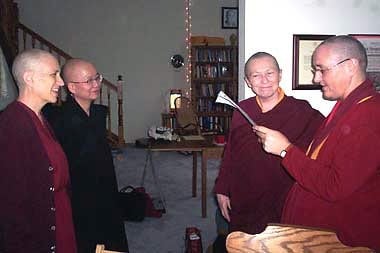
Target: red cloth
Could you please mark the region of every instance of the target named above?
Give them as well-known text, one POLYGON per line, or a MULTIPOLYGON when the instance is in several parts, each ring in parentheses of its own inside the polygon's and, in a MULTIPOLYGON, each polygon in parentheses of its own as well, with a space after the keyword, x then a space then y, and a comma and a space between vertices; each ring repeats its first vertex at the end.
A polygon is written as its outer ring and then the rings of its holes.
POLYGON ((73 223, 71 205, 68 193, 69 180, 68 163, 65 155, 61 147, 52 135, 46 121, 44 122, 45 126, 43 126, 40 120, 36 119, 35 118, 34 123, 50 161, 53 169, 54 193, 54 200, 56 212, 56 252, 73 253, 77 252, 76 247, 75 235, 73 223))
MULTIPOLYGON (((232 207, 230 215, 231 219, 230 231, 240 230, 249 233, 261 233, 269 222, 280 222, 281 213, 285 197, 293 182, 291 178, 281 165, 281 158, 267 153, 262 148, 250 125, 239 112, 234 112, 229 136, 219 174, 215 186, 215 192, 226 195, 230 197, 232 207)), ((323 121, 323 116, 304 101, 285 96, 271 111, 263 113, 254 97, 238 103, 257 124, 281 131, 288 137, 290 141, 306 148, 316 130, 323 121)))
POLYGON ((290 191, 285 205, 282 219, 282 223, 319 227, 335 230, 340 240, 345 244, 352 246, 364 246, 376 249, 380 249, 380 109, 380 94, 376 93, 371 82, 367 81, 356 89, 342 102, 328 125, 322 128, 316 133, 311 151, 309 156, 321 146, 315 160, 307 156, 297 146, 290 149, 283 161, 284 166, 297 182, 290 191), (363 102, 359 102, 369 96, 373 97, 363 102))

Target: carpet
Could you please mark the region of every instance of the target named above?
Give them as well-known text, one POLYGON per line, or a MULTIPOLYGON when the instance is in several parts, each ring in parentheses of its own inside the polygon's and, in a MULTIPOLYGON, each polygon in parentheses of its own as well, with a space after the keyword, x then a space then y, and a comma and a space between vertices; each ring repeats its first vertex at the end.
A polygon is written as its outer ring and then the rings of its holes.
MULTIPOLYGON (((192 170, 192 156, 183 154, 176 152, 152 152, 152 158, 166 203, 166 213, 160 218, 146 218, 141 222, 125 222, 125 227, 131 253, 175 253, 184 252, 184 245, 185 231, 186 227, 195 226, 201 230, 202 242, 204 252, 217 236, 215 220, 216 203, 212 191, 215 179, 219 170, 220 160, 209 160, 208 164, 207 179, 207 218, 201 218, 201 202, 200 155, 198 161, 197 197, 193 198, 191 190, 192 170)), ((142 174, 146 159, 146 150, 131 145, 121 150, 120 154, 115 154, 115 169, 117 177, 119 189, 126 185, 139 186, 142 178, 142 174)), ((144 185, 148 193, 154 198, 158 198, 159 195, 154 183, 150 167, 148 167, 144 185)))

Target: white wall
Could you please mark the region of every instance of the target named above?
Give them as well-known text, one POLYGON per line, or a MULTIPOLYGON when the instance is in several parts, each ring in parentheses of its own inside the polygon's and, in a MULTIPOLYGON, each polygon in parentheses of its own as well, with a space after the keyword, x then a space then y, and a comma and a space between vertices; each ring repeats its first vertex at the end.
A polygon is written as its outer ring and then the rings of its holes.
MULTIPOLYGON (((287 94, 299 98, 308 100, 314 108, 318 109, 323 113, 327 115, 334 103, 322 99, 320 91, 312 90, 303 91, 297 90, 292 90, 292 39, 293 34, 340 34, 371 33, 380 34, 380 0, 301 0, 239 0, 240 12, 240 28, 239 32, 240 42, 240 67, 242 67, 245 61, 249 56, 258 51, 267 51, 275 56, 283 70, 283 77, 281 85, 287 94)), ((247 88, 241 79, 239 83, 239 88, 241 92, 241 99, 252 95, 251 91, 247 88)))
MULTIPOLYGON (((161 125, 161 113, 165 108, 166 96, 170 88, 177 88, 186 87, 184 68, 175 71, 169 64, 169 60, 172 55, 178 53, 185 56, 184 0, 164 0, 160 1, 144 0, 134 1, 104 0, 18 0, 20 12, 20 20, 25 24, 61 48, 72 56, 84 58, 94 62, 100 72, 108 79, 115 82, 118 74, 123 75, 125 81, 124 102, 124 121, 126 142, 132 142, 138 138, 145 137, 147 129, 152 125, 161 125)), ((221 30, 221 6, 237 7, 237 0, 192 0, 192 29, 194 35, 222 36, 228 39, 233 30, 221 30)))

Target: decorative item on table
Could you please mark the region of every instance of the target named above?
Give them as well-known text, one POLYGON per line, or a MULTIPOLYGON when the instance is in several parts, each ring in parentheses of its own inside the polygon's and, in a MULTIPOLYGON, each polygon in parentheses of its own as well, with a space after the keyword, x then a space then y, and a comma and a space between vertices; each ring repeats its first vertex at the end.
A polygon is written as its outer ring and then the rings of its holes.
POLYGON ((248 115, 242 108, 238 105, 229 97, 222 91, 220 91, 217 96, 217 98, 215 101, 215 103, 220 103, 228 105, 233 107, 239 110, 239 111, 247 120, 252 126, 255 126, 256 124, 248 115))
POLYGON ((161 126, 157 127, 158 126, 151 126, 148 131, 148 136, 155 139, 155 140, 162 139, 162 140, 175 141, 179 140, 179 136, 177 134, 173 133, 173 130, 174 129, 161 126))

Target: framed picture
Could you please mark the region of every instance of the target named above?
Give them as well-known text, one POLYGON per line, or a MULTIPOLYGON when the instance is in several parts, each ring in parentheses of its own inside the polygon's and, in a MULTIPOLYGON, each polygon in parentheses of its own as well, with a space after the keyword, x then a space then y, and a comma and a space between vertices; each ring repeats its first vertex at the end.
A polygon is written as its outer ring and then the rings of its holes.
POLYGON ((380 91, 380 34, 351 34, 349 35, 357 39, 362 43, 366 50, 368 59, 367 72, 368 78, 372 80, 374 83, 375 87, 377 91, 380 91))
POLYGON ((222 21, 222 29, 237 29, 238 27, 238 8, 236 7, 222 7, 222 18, 221 23, 222 21))
POLYGON ((320 85, 313 83, 313 75, 311 71, 312 67, 312 55, 316 47, 323 41, 329 37, 334 35, 309 35, 293 34, 293 77, 292 86, 293 90, 313 90, 320 89, 320 85))

